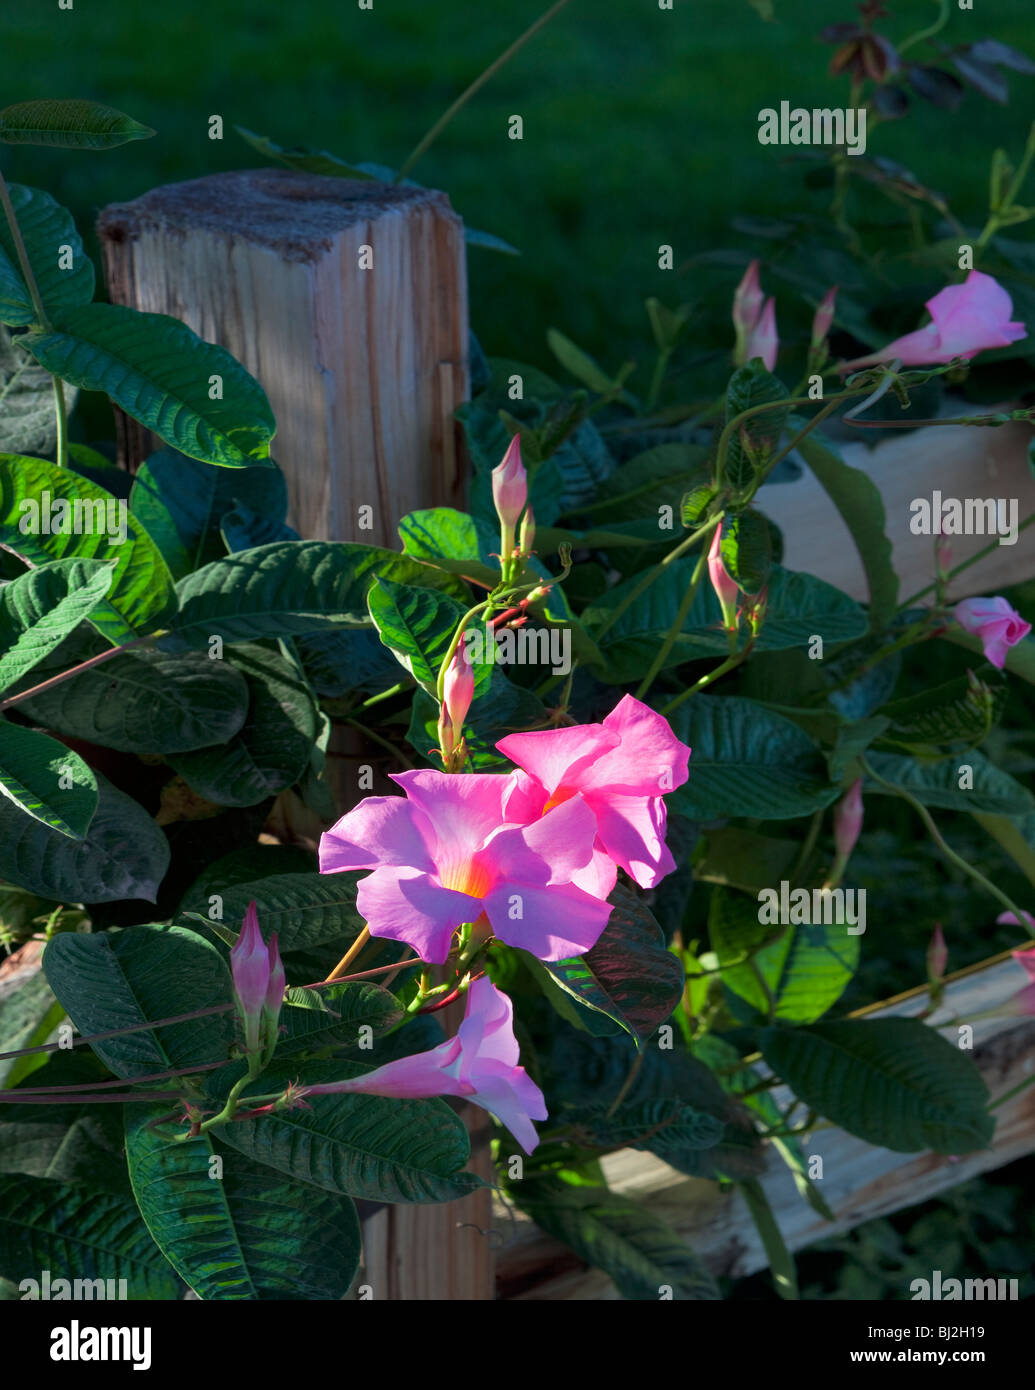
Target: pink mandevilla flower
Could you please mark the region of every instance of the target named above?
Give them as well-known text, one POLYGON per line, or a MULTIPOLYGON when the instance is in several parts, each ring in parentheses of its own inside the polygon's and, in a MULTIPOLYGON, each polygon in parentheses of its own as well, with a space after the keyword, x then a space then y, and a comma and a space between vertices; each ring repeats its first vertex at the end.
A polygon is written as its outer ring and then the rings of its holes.
POLYGON ((594 814, 581 796, 572 796, 530 824, 516 824, 504 809, 515 787, 515 775, 453 774, 422 769, 393 775, 406 797, 368 797, 320 838, 320 872, 372 869, 358 885, 357 906, 372 935, 409 943, 427 963, 445 963, 456 927, 485 917, 497 937, 546 961, 580 955, 595 945, 612 911, 609 904, 574 883, 574 876, 592 860, 596 825, 594 814))
POLYGON ((595 892, 604 897, 614 885, 616 863, 642 887, 653 887, 676 866, 665 842, 666 810, 663 795, 687 781, 690 749, 675 736, 665 718, 627 694, 602 723, 511 734, 495 745, 522 770, 505 807, 509 818, 527 822, 542 815, 541 825, 572 801, 585 805, 595 820, 596 854, 579 881, 586 887, 596 876, 595 892))
POLYGON ((996 668, 1003 669, 1008 650, 1022 641, 1031 631, 1031 625, 1018 614, 1002 596, 990 598, 977 597, 961 600, 949 614, 966 632, 979 638, 986 658, 996 668))
POLYGON ((855 370, 881 362, 899 359, 905 366, 946 363, 955 358, 971 359, 981 351, 1009 345, 1027 336, 1026 324, 1009 320, 1013 307, 1010 295, 993 277, 973 269, 963 284, 947 286, 925 304, 932 320, 925 327, 892 341, 879 351, 844 364, 840 370, 855 370))
POLYGON ((529 1155, 539 1142, 532 1121, 548 1118, 543 1094, 519 1063, 519 1046, 513 1032, 513 1007, 510 999, 495 988, 486 976, 474 981, 469 989, 465 1017, 454 1037, 430 1050, 386 1064, 358 1078, 301 1088, 300 1096, 348 1093, 362 1093, 412 1099, 444 1095, 461 1096, 490 1112, 505 1125, 529 1155))

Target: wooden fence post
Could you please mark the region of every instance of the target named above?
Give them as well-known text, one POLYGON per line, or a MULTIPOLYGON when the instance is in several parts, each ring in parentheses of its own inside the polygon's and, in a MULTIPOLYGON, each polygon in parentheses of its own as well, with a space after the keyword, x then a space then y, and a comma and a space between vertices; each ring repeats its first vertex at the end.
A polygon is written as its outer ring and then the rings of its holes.
MULTIPOLYGON (((452 412, 468 396, 468 322, 463 228, 444 194, 424 189, 322 177, 285 170, 261 169, 215 175, 158 188, 133 201, 104 208, 97 225, 111 301, 179 318, 203 338, 225 347, 262 383, 279 426, 272 451, 288 479, 292 523, 305 538, 364 541, 397 547, 396 523, 414 507, 462 504, 464 491, 452 412)), ((153 447, 145 430, 121 419, 121 463, 133 469, 153 447)))
MULTIPOLYGON (((223 174, 158 188, 131 202, 108 207, 100 214, 98 229, 111 301, 180 318, 203 338, 226 348, 258 379, 268 394, 278 427, 272 450, 288 481, 291 522, 304 537, 399 546, 396 524, 411 509, 463 503, 465 491, 453 411, 469 395, 468 321, 463 227, 442 192, 262 169, 223 174)), ((375 1299, 492 1299, 494 1292, 491 1191, 487 1188, 456 1204, 382 1207, 364 1219, 364 1277, 375 1299)), ((121 462, 132 470, 156 445, 145 430, 123 416, 119 421, 121 462)), ((485 1113, 465 1105, 463 1115, 472 1133, 472 1167, 486 1177, 491 1174, 485 1113)))

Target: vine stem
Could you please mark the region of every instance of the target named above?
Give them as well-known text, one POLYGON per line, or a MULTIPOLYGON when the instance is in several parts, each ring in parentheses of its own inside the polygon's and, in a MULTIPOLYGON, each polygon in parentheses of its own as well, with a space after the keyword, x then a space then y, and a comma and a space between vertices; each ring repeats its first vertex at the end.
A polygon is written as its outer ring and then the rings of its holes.
POLYGON ((0 701, 0 711, 36 695, 103 663, 113 657, 124 653, 154 638, 157 634, 151 634, 125 644, 108 649, 91 658, 32 687, 0 701))
POLYGON ((753 645, 753 640, 743 650, 728 657, 717 667, 700 678, 691 686, 681 692, 658 711, 666 719, 672 711, 694 694, 707 687, 738 666, 747 658, 753 645))
POLYGON ((690 549, 697 541, 714 530, 715 525, 722 520, 724 513, 719 512, 682 541, 657 564, 650 569, 616 607, 610 613, 593 635, 598 642, 600 637, 607 632, 632 604, 661 574, 666 566, 674 562, 690 549))
POLYGON ((472 82, 435 122, 406 158, 395 177, 394 183, 401 182, 465 104, 542 28, 571 1, 557 0, 555 4, 543 14, 527 29, 472 82))
MULTIPOLYGON (((675 617, 661 646, 656 653, 648 670, 635 692, 635 699, 643 700, 657 675, 663 667, 687 619, 703 578, 708 552, 702 547, 690 581, 675 617)), ((721 519, 714 524, 713 531, 722 524, 721 519)))
POLYGON ((29 291, 38 325, 43 331, 49 331, 51 326, 26 249, 6 181, 0 171, 0 200, 11 234, 21 272, 29 291))
POLYGON ((866 775, 906 801, 917 812, 935 844, 946 858, 1003 905, 1023 923, 1026 919, 1023 911, 1001 890, 948 845, 926 807, 910 793, 900 786, 885 779, 875 772, 864 757, 860 756, 859 763, 866 775))
MULTIPOLYGON (((959 564, 949 571, 946 586, 957 576, 971 566, 999 547, 1001 539, 997 538, 970 557, 959 564)), ((913 604, 936 588, 936 584, 932 582, 902 602, 899 606, 900 611, 909 609, 913 604)), ((1018 535, 1035 521, 1035 512, 1031 512, 1018 527, 1018 535)))

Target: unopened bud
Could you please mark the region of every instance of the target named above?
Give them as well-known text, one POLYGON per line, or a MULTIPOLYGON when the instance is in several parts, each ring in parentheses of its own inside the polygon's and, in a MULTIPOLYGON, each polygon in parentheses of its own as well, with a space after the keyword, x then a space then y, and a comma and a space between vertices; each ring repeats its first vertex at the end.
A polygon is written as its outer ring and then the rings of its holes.
POLYGON ((936 923, 926 954, 926 961, 928 980, 933 983, 940 982, 944 977, 946 971, 948 959, 948 951, 941 925, 936 923))
POLYGON ((834 830, 836 854, 841 861, 848 861, 860 834, 863 822, 862 778, 856 780, 834 809, 834 830))
POLYGON ((724 626, 727 631, 733 632, 738 631, 737 608, 740 591, 734 580, 729 576, 721 557, 722 524, 715 527, 707 561, 710 582, 722 609, 724 626))

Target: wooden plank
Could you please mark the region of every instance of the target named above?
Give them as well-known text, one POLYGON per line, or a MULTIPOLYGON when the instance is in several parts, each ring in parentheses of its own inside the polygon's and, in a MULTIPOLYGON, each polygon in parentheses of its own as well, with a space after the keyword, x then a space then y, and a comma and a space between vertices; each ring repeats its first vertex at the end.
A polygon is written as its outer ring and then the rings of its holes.
MULTIPOLYGON (((894 567, 901 580, 900 595, 903 600, 927 586, 934 578, 934 538, 910 533, 911 501, 920 498, 930 499, 937 488, 944 498, 1017 498, 1019 522, 1035 509, 1035 481, 1027 460, 1032 428, 1019 422, 995 428, 956 426, 926 427, 882 441, 872 450, 866 443, 849 442, 839 450, 845 462, 869 474, 883 495, 894 567)), ((837 585, 856 599, 865 600, 868 594, 863 570, 846 524, 808 469, 796 481, 764 485, 758 493, 758 507, 782 529, 785 547, 783 562, 789 569, 806 571, 837 585)), ((954 580, 949 598, 996 593, 1035 574, 1035 526, 1020 535, 1015 545, 1001 545, 954 580)), ((957 564, 984 548, 991 536, 952 536, 952 564, 957 564)))
MULTIPOLYGON (((928 1199, 975 1176, 1035 1151, 1035 1089, 1034 1085, 998 1109, 995 1138, 991 1148, 956 1158, 931 1153, 901 1154, 867 1144, 837 1128, 818 1130, 803 1140, 806 1154, 822 1156, 824 1177, 818 1186, 838 1219, 833 1225, 823 1220, 801 1199, 785 1164, 771 1147, 761 1180, 789 1248, 793 1251, 928 1199)), ((742 1198, 736 1192, 720 1193, 716 1184, 686 1177, 652 1156, 628 1149, 603 1159, 603 1167, 613 1190, 644 1200, 649 1209, 672 1225, 714 1273, 741 1278, 767 1266, 768 1262, 742 1198)), ((538 1230, 528 1218, 498 1210, 495 1223, 508 1235, 496 1261, 498 1297, 523 1300, 616 1300, 617 1294, 606 1274, 586 1268, 571 1252, 538 1230)), ((974 1058, 994 1100, 1035 1072, 1035 1019, 1015 1017, 974 1021, 974 1058)), ((952 980, 933 1023, 994 1009, 1024 986, 1024 975, 1008 957, 952 980)), ((927 993, 923 989, 869 1013, 871 1017, 915 1016, 927 1006, 927 993)), ((781 1087, 772 1092, 778 1104, 787 1105, 792 1093, 781 1087)))
MULTIPOLYGON (((451 413, 469 395, 466 266, 462 224, 440 191, 264 169, 221 174, 156 189, 129 203, 109 206, 100 215, 98 229, 111 301, 180 318, 205 339, 226 347, 264 385, 279 426, 272 450, 288 479, 292 523, 304 537, 398 545, 396 526, 402 515, 418 507, 463 504, 464 486, 451 413), (372 267, 361 268, 362 247, 370 247, 372 267)), ((146 430, 121 418, 121 463, 133 468, 155 447, 146 430)))

